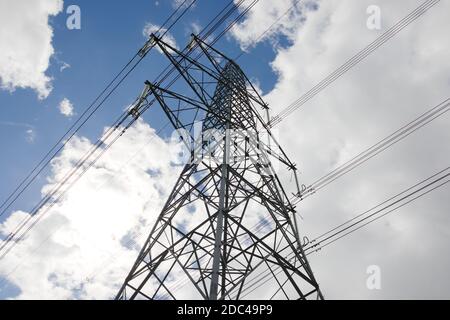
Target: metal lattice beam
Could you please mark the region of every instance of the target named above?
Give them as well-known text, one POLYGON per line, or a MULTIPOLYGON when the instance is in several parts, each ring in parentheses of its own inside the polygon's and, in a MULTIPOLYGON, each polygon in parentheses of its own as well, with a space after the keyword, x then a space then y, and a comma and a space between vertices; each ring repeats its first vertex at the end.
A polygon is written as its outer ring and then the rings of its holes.
POLYGON ((259 112, 268 108, 251 83, 236 63, 194 36, 191 44, 192 50, 198 53, 197 58, 192 58, 195 53, 184 54, 156 37, 152 39, 176 68, 183 81, 184 87, 183 94, 164 89, 147 81, 142 96, 131 110, 139 115, 139 109, 145 107, 145 102, 150 95, 156 99, 176 129, 185 131, 180 136, 190 151, 190 156, 140 253, 118 294, 117 299, 240 299, 243 293, 258 282, 258 271, 269 270, 273 278, 255 297, 263 299, 262 293, 273 295, 277 291, 283 299, 304 299, 314 296, 322 298, 319 288, 302 248, 295 218, 295 212, 272 165, 274 159, 286 165, 288 169, 295 170, 295 166, 288 158, 274 138, 259 112), (195 124, 202 121, 202 135, 194 135, 195 124), (265 143, 261 138, 261 131, 266 132, 269 141, 265 143))

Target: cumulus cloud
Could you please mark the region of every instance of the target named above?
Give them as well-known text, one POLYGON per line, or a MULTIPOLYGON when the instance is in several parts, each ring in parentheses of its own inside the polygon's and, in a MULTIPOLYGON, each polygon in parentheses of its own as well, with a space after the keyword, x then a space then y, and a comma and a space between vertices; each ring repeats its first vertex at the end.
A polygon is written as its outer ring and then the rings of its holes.
POLYGON ((34 142, 36 138, 36 133, 34 129, 31 128, 26 130, 26 141, 29 143, 34 143, 34 142))
MULTIPOLYGON (((450 25, 445 13, 450 10, 450 3, 441 2, 422 17, 320 94, 280 124, 280 141, 302 172, 302 183, 309 184, 448 97, 450 67, 448 60, 450 47, 447 32, 450 25)), ((444 199, 449 188, 439 190, 368 227, 310 257, 313 269, 327 298, 450 298, 450 284, 444 270, 450 268, 450 260, 444 254, 448 249, 450 227, 449 202, 444 199), (368 265, 380 265, 382 275, 382 290, 369 291, 366 286, 368 265)), ((275 115, 315 85, 326 76, 424 1, 379 1, 383 28, 378 31, 366 28, 367 8, 372 1, 331 0, 318 2, 314 10, 304 10, 302 16, 292 15, 283 22, 271 36, 289 37, 289 45, 276 47, 276 57, 270 63, 278 79, 274 88, 264 97, 272 108, 271 113, 275 115)), ((448 166, 450 146, 442 142, 450 139, 448 114, 433 122, 396 146, 388 150, 301 203, 297 208, 304 218, 300 226, 301 233, 312 238, 438 171, 448 166)), ((292 1, 266 1, 237 28, 234 35, 243 47, 250 45, 269 24, 266 19, 272 20, 292 1)))
MULTIPOLYGON (((157 136, 154 130, 143 121, 139 121, 136 126, 130 129, 88 173, 65 195, 64 199, 43 216, 42 220, 6 258, 0 262, 0 280, 8 275, 7 280, 13 285, 19 288, 20 293, 16 296, 5 296, 21 299, 105 299, 114 297, 125 276, 136 258, 139 248, 143 243, 179 172, 178 168, 170 165, 177 147, 174 143, 163 140, 157 136)), ((52 173, 42 191, 47 192, 73 165, 92 144, 87 138, 77 137, 65 147, 61 155, 52 162, 52 173)), ((0 233, 7 234, 24 218, 28 216, 27 212, 17 211, 0 225, 0 233)))
POLYGON ((246 16, 245 20, 234 27, 231 31, 233 37, 238 40, 241 45, 242 49, 246 50, 261 41, 270 40, 277 47, 277 39, 281 34, 292 40, 298 29, 304 22, 306 12, 318 8, 314 1, 302 1, 294 0, 280 1, 260 0, 246 16))
POLYGON ((0 20, 2 24, 0 31, 0 84, 1 88, 9 91, 13 91, 17 88, 29 88, 35 90, 41 100, 46 98, 52 90, 51 77, 46 74, 50 61, 51 56, 55 53, 52 44, 53 30, 49 24, 49 17, 57 15, 63 8, 63 0, 24 1, 4 0, 0 2, 0 20))
POLYGON ((60 103, 58 106, 59 110, 61 114, 67 117, 70 117, 74 115, 74 107, 70 100, 66 98, 64 98, 60 103))

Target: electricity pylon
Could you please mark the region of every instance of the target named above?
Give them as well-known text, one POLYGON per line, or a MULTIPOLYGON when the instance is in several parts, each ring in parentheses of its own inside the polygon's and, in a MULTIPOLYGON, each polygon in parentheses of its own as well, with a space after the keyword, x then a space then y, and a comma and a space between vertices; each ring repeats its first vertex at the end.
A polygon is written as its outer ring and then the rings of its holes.
POLYGON ((187 49, 180 51, 152 34, 149 44, 158 48, 169 60, 182 80, 174 84, 176 92, 147 81, 141 95, 129 111, 135 118, 156 101, 160 105, 188 150, 187 162, 116 298, 121 299, 292 299, 323 298, 304 253, 298 232, 295 211, 276 173, 274 163, 284 166, 296 173, 295 165, 290 161, 272 134, 260 111, 268 118, 268 108, 254 87, 236 63, 194 35, 187 49), (266 280, 263 276, 268 274, 270 278, 266 280))

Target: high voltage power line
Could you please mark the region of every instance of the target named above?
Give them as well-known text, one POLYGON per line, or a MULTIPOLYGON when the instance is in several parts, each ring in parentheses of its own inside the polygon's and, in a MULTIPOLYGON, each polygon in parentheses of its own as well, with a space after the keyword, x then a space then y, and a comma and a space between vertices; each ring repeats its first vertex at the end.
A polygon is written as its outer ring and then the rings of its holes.
MULTIPOLYGON (((245 285, 244 281, 255 263, 277 265, 284 269, 294 270, 287 282, 293 297, 304 299, 314 295, 322 299, 322 294, 300 245, 296 221, 289 218, 293 208, 284 204, 288 198, 282 185, 267 158, 285 156, 282 149, 277 142, 280 154, 272 155, 260 141, 257 128, 267 125, 256 109, 267 107, 254 87, 237 64, 213 47, 194 36, 194 40, 206 56, 203 62, 185 55, 155 37, 155 42, 183 76, 183 82, 192 89, 194 97, 183 96, 176 92, 163 90, 147 81, 143 97, 151 94, 156 98, 175 128, 187 130, 189 142, 198 141, 192 124, 196 122, 199 110, 206 110, 207 114, 203 121, 200 145, 205 146, 208 133, 212 128, 224 132, 233 129, 255 132, 256 140, 238 139, 211 142, 207 146, 223 156, 221 162, 202 160, 196 161, 195 148, 189 143, 190 157, 179 177, 136 260, 117 295, 116 299, 155 299, 166 293, 175 300, 174 292, 167 287, 166 279, 173 277, 173 272, 183 272, 179 275, 186 278, 192 289, 203 298, 213 300, 229 298, 232 291, 245 285), (248 228, 248 204, 253 201, 270 212, 274 225, 269 234, 251 232, 248 228), (196 212, 194 225, 185 228, 177 224, 177 218, 190 204, 204 206, 205 210, 196 212), (229 157, 236 157, 236 150, 241 150, 248 159, 235 163, 228 163, 229 157), (264 159, 264 167, 252 158, 255 146, 261 152, 258 159, 264 159), (284 258, 285 252, 293 252, 296 257, 295 261, 289 262, 284 258), (205 90, 208 83, 218 83, 213 94, 205 90), (288 246, 283 253, 277 249, 284 244, 288 246), (247 243, 248 235, 253 239, 252 243, 247 243), (168 105, 166 99, 176 101, 168 105), (156 280, 156 287, 150 286, 156 280), (179 101, 184 102, 180 107, 179 101)), ((285 157, 280 159, 291 170, 294 165, 285 157)), ((268 130, 270 141, 276 142, 268 130)), ((139 104, 135 107, 138 111, 143 107, 139 104)), ((282 274, 277 283, 285 279, 282 274)))
MULTIPOLYGON (((333 243, 380 219, 390 213, 397 210, 435 190, 444 186, 449 182, 448 178, 450 175, 448 167, 438 172, 366 211, 311 240, 307 240, 305 251, 307 255, 319 251, 333 243)), ((318 180, 307 188, 307 193, 300 199, 294 200, 294 204, 311 195, 345 174, 362 164, 386 149, 402 140, 435 119, 443 115, 449 111, 450 99, 446 99, 417 118, 356 156, 328 174, 318 180)), ((255 285, 268 278, 271 274, 267 273, 255 281, 255 285)), ((262 221, 254 227, 263 228, 267 223, 266 221, 262 221)), ((248 290, 253 286, 251 285, 245 290, 248 290)))
MULTIPOLYGON (((432 109, 420 117, 381 141, 325 176, 313 183, 304 196, 311 196, 311 190, 318 191, 344 174, 352 170, 385 149, 405 138, 431 121, 441 116, 448 111, 449 102, 448 99, 432 109)), ((286 108, 269 123, 271 127, 276 125, 298 108, 308 101, 358 63, 364 59, 371 53, 403 29, 422 15, 429 9, 439 2, 439 0, 429 1, 424 3, 405 18, 389 30, 365 49, 355 56, 295 102, 286 108)), ((110 138, 112 134, 115 130, 120 130, 119 135, 117 135, 87 167, 85 167, 80 177, 85 173, 134 122, 136 119, 123 128, 121 126, 130 114, 126 112, 112 127, 114 130, 104 138, 99 139, 99 145, 93 152, 82 158, 75 168, 77 170, 82 167, 89 158, 97 151, 98 147, 105 145, 105 141, 110 138)), ((17 199, 14 194, 25 185, 25 189, 28 185, 26 182, 49 155, 57 147, 54 147, 12 194, 0 207, 5 208, 0 215, 4 213, 13 203, 6 204, 12 199, 17 199)), ((82 115, 79 120, 87 113, 98 100, 111 86, 138 55, 133 58, 112 81, 86 111, 82 115)), ((232 28, 232 26, 240 20, 233 20, 212 42, 213 44, 232 28)), ((239 15, 239 19, 241 18, 256 4, 257 0, 255 0, 239 15)), ((161 83, 168 78, 174 70, 173 68, 166 73, 158 83, 161 83)), ((39 204, 31 211, 36 213, 45 205, 45 201, 43 204, 39 204)), ((42 216, 35 222, 18 238, 18 240, 36 224, 42 216)), ((166 21, 170 20, 185 2, 186 2, 185 0, 166 21)), ((447 181, 419 196, 420 197, 436 188, 440 187, 449 182, 447 181)), ((314 248, 318 249, 330 244, 330 241, 319 247, 319 241, 314 248)), ((136 64, 117 85, 113 90, 124 80, 137 64, 136 64)), ((166 33, 187 10, 182 12, 182 14, 165 32, 166 33)), ((0 249, 0 253, 4 248, 6 243, 13 239, 8 237, 8 239, 0 249)), ((61 186, 68 182, 72 176, 72 173, 67 180, 63 180, 61 186)), ((179 75, 170 82, 169 87, 180 77, 179 75)), ((212 34, 211 28, 209 33, 201 38, 205 39, 212 34)), ((243 0, 236 4, 235 10, 245 1, 243 0)), ((261 36, 268 32, 274 25, 273 23, 261 36)), ((292 9, 292 6, 287 12, 276 21, 276 23, 292 9)), ((333 239, 327 237, 326 240, 335 241, 342 237, 333 239)), ((81 126, 68 138, 71 139, 81 126)), ((64 138, 66 135, 61 138, 55 146, 57 146, 64 138)), ((0 256, 0 258, 7 254, 11 248, 0 256)), ((57 198, 51 205, 52 206, 61 198, 57 198)), ((64 147, 65 142, 62 147, 57 151, 53 157, 64 147)), ((361 226, 362 227, 374 221, 372 220, 361 226)), ((258 228, 264 227, 264 223, 261 223, 258 228)), ((100 106, 99 106, 89 115, 92 115, 100 106)), ((70 132, 77 123, 75 123, 68 132, 70 132)), ((102 103, 108 98, 112 91, 103 101, 102 103)), ((449 174, 447 173, 443 178, 447 178, 449 174)), ((53 195, 47 199, 52 200, 53 195)), ((313 247, 307 247, 308 251, 313 247)), ((189 7, 194 4, 193 0, 189 7)), ((161 27, 160 31, 166 23, 166 22, 161 27)), ((221 23, 227 19, 225 17, 221 23)), ((71 185, 79 179, 77 178, 71 185)), ((325 240, 320 242, 321 245, 325 240)))
MULTIPOLYGON (((0 248, 1 253, 4 249, 39 211, 47 203, 52 200, 55 195, 77 172, 86 162, 101 146, 105 146, 101 152, 97 156, 81 173, 81 175, 76 178, 75 182, 113 145, 136 120, 134 117, 124 128, 120 127, 130 115, 128 111, 123 114, 84 156, 78 161, 73 169, 67 173, 60 183, 39 202, 32 210, 28 218, 24 219, 14 231, 9 234, 0 248), (110 143, 106 144, 106 142, 116 131, 120 131, 112 139, 110 143)), ((233 6, 233 0, 219 12, 213 19, 200 33, 203 38, 207 38, 234 12, 246 1, 241 0, 233 6)), ((227 31, 239 21, 259 0, 253 0, 239 16, 231 21, 225 29, 227 31)), ((175 69, 173 66, 170 70, 164 70, 158 77, 157 83, 161 83, 169 77, 175 69)), ((214 43, 224 36, 226 32, 222 32, 213 39, 214 43)), ((39 220, 32 224, 24 233, 28 232, 41 218, 44 214, 40 214, 39 220)), ((180 77, 178 76, 167 85, 170 86, 180 77)), ((44 213, 48 211, 57 201, 53 201, 49 209, 46 208, 44 213)), ((9 249, 6 253, 2 253, 1 258, 5 256, 11 249, 9 249)), ((62 192, 57 199, 58 200, 65 194, 62 192)), ((188 46, 183 50, 188 52, 188 46)), ((18 242, 13 242, 12 247, 18 242)))
MULTIPOLYGON (((20 241, 26 233, 28 233, 56 203, 61 200, 67 190, 71 188, 96 162, 125 132, 137 119, 133 118, 123 129, 121 126, 130 115, 128 111, 123 113, 120 117, 110 128, 75 165, 51 191, 31 210, 31 214, 20 223, 6 238, 0 248, 0 259, 4 258, 20 241), (57 194, 63 186, 67 184, 69 181, 77 172, 95 153, 101 146, 105 146, 86 167, 82 171, 78 176, 75 176, 74 181, 70 182, 68 188, 57 194), (112 139, 109 143, 105 143, 112 135, 116 131, 120 131, 112 139), (39 212, 39 216, 27 227, 27 225, 39 212), (50 202, 48 207, 42 207, 50 202), (41 208, 45 211, 40 212, 41 208), (24 231, 19 235, 22 230, 24 231)), ((204 39, 210 37, 216 29, 230 17, 246 0, 241 0, 234 4, 232 0, 228 5, 221 10, 199 34, 204 39)), ((232 20, 227 25, 212 41, 213 44, 219 40, 239 21, 244 17, 247 12, 260 0, 253 0, 247 7, 232 20)), ((173 73, 175 67, 169 68, 168 66, 157 78, 157 83, 161 84, 173 73)), ((173 80, 169 82, 168 87, 172 86, 181 75, 177 75, 173 80)), ((186 46, 183 52, 188 52, 193 49, 186 46)), ((156 101, 152 100, 144 111, 149 108, 150 105, 156 101)), ((148 50, 141 58, 148 53, 148 50)), ((200 58, 197 55, 196 59, 200 58)), ((167 29, 164 34, 168 31, 167 29)))
MULTIPOLYGON (((450 182, 450 168, 447 167, 386 200, 328 231, 315 238, 306 244, 305 251, 308 255, 319 251, 333 243, 380 219, 385 216, 428 194, 444 186, 450 182)), ((250 293, 256 290, 270 279, 271 273, 264 271, 257 274, 246 290, 250 293)), ((292 257, 288 257, 290 260, 292 257)))
MULTIPOLYGON (((39 162, 4 201, 0 206, 0 216, 4 215, 7 211, 22 194, 48 165, 61 151, 87 122, 92 116, 106 101, 111 95, 137 66, 149 51, 146 51, 144 55, 141 55, 143 49, 141 48, 109 83, 87 108, 83 112, 75 122, 39 162), (127 69, 137 57, 141 57, 126 74, 114 85, 116 81, 127 69), (100 100, 106 94, 105 98, 100 100), (100 101, 97 106, 95 105, 100 101)), ((209 37, 219 25, 225 21, 236 9, 240 7, 245 0, 240 0, 234 7, 232 1, 213 19, 208 24, 199 34, 205 39, 209 37), (228 10, 203 36, 203 34, 213 23, 227 8, 228 10)), ((183 16, 192 6, 197 0, 192 0, 186 7, 185 5, 188 0, 184 0, 159 28, 155 33, 156 34, 163 31, 162 37, 168 33, 175 23, 179 21, 183 16), (185 8, 182 12, 169 27, 165 28, 166 24, 172 19, 181 8, 185 8)), ((239 17, 229 24, 228 30, 223 30, 221 35, 215 38, 214 44, 218 40, 258 2, 258 0, 254 0, 244 11, 240 13, 239 17)), ((292 6, 257 38, 260 39, 282 19, 300 0, 296 0, 292 6)), ((171 75, 175 69, 168 66, 160 75, 159 84, 168 78, 167 77, 171 75)), ((124 117, 129 114, 125 113, 118 118, 110 128, 111 132, 118 128, 124 117)), ((106 132, 104 137, 109 137, 109 132, 106 132)), ((171 84, 178 80, 178 75, 171 84)), ((239 59, 240 56, 235 59, 239 59)))
MULTIPOLYGON (((83 157, 77 162, 73 170, 69 171, 57 185, 39 201, 37 205, 30 211, 30 215, 21 221, 13 231, 9 233, 0 247, 0 259, 4 257, 21 239, 26 233, 38 223, 44 214, 53 207, 56 202, 61 199, 64 193, 61 194, 54 199, 57 192, 74 176, 77 171, 101 146, 106 145, 102 152, 95 159, 75 180, 69 187, 73 185, 111 146, 124 132, 134 121, 130 122, 125 129, 122 129, 121 133, 115 137, 109 145, 106 144, 107 139, 122 125, 128 116, 126 111, 114 123, 83 157), (37 214, 49 201, 50 203, 45 212, 31 223, 19 237, 15 239, 18 234, 37 214), (11 246, 5 251, 5 247, 12 242, 11 246)), ((146 55, 151 48, 151 46, 143 55, 141 50, 137 52, 82 114, 77 120, 38 164, 3 203, 1 207, 5 207, 0 214, 3 215, 6 211, 45 168, 59 153, 89 119, 104 103, 138 65, 146 55), (129 67, 132 63, 138 56, 139 58, 130 69, 129 67), (115 82, 123 73, 124 75, 116 84, 115 82), (59 148, 58 145, 65 139, 66 139, 59 148), (100 98, 107 92, 107 93, 100 102, 100 98), (72 129, 77 128, 71 133, 72 129), (124 73, 128 67, 128 71, 124 73)), ((164 36, 171 29, 192 6, 196 0, 192 0, 186 7, 185 5, 188 0, 184 0, 166 20, 157 32, 162 31, 164 36), (185 6, 181 14, 165 29, 166 25, 184 5, 185 6)))
POLYGON ((444 99, 444 101, 433 107, 415 119, 394 132, 358 154, 327 174, 318 179, 306 188, 304 193, 299 197, 294 197, 292 200, 294 204, 298 203, 304 199, 312 195, 316 192, 324 188, 344 175, 352 171, 377 155, 401 141, 436 119, 446 114, 450 109, 450 98, 444 99))
MULTIPOLYGON (((297 203, 306 197, 323 188, 345 174, 349 172, 391 146, 397 143, 435 119, 445 114, 449 109, 449 98, 441 103, 379 142, 323 177, 319 179, 306 189, 306 193, 303 194, 301 198, 291 200, 297 203)), ((273 118, 269 125, 272 127, 280 123, 286 117, 302 105, 308 101, 327 86, 333 82, 352 67, 358 63, 408 25, 422 15, 429 9, 439 2, 439 1, 427 1, 402 20, 376 40, 325 79, 289 107, 283 110, 280 114, 273 118)), ((448 183, 448 180, 429 190, 410 201, 408 203, 448 183)), ((316 249, 317 251, 337 240, 357 230, 354 230, 316 249)), ((385 214, 358 227, 359 229, 376 220, 384 216, 385 214)), ((264 227, 266 223, 263 220, 254 227, 264 227)), ((397 209, 396 208, 388 212, 389 213, 397 209)), ((449 177, 447 174, 444 178, 449 177)), ((438 179, 435 183, 442 179, 438 179)))
POLYGON ((305 249, 307 251, 316 252, 342 238, 381 218, 394 211, 399 209, 433 191, 445 185, 449 182, 450 168, 446 166, 446 168, 421 181, 399 193, 377 205, 330 230, 313 239, 305 249))
MULTIPOLYGON (((62 228, 62 226, 60 226, 55 229, 56 230, 52 230, 48 236, 42 241, 38 244, 38 246, 30 253, 32 254, 34 253, 44 245, 49 239, 49 238, 62 228)), ((0 286, 1 285, 5 282, 9 275, 10 275, 16 271, 18 267, 22 265, 25 260, 22 260, 17 264, 6 274, 4 279, 0 282, 0 286)), ((160 134, 169 124, 167 121, 164 125, 157 130, 149 141, 147 141, 145 145, 147 145, 152 142, 154 138, 160 134)), ((134 154, 120 167, 119 171, 121 170, 138 155, 139 151, 134 154)), ((106 182, 99 186, 98 186, 96 190, 98 190, 102 186, 108 182, 107 180, 106 182)), ((128 242, 128 243, 124 245, 131 244, 131 242, 128 242)))
MULTIPOLYGON (((381 203, 362 213, 334 228, 324 233, 311 241, 307 240, 305 251, 309 254, 316 252, 377 220, 417 199, 422 197, 431 192, 446 185, 449 181, 449 169, 448 167, 381 203), (389 209, 396 205, 395 209, 389 209)), ((307 188, 307 192, 299 199, 293 200, 295 204, 307 197, 312 195, 316 192, 388 148, 397 143, 435 119, 443 115, 449 111, 450 99, 446 99, 417 118, 356 156, 328 174, 318 180, 307 188)), ((261 228, 268 224, 263 220, 254 227, 261 228)), ((270 277, 269 272, 261 280, 270 277)))
POLYGON ((322 80, 316 85, 290 105, 282 110, 279 114, 272 118, 269 124, 272 127, 278 124, 288 116, 307 102, 313 98, 319 93, 333 83, 352 68, 359 63, 405 28, 424 14, 430 9, 440 2, 440 0, 427 0, 404 18, 389 29, 379 37, 351 58, 337 69, 322 80))
MULTIPOLYGON (((394 132, 368 148, 338 167, 306 187, 300 196, 296 195, 292 197, 290 201, 295 205, 301 201, 313 195, 318 191, 324 188, 336 180, 360 166, 371 159, 409 136, 426 125, 444 115, 450 110, 450 97, 419 116, 394 132)), ((267 225, 267 221, 262 220, 253 227, 256 228, 263 228, 267 225)))
MULTIPOLYGON (((260 34, 255 42, 257 42, 266 34, 278 23, 292 10, 294 9, 296 5, 300 2, 300 0, 296 0, 284 13, 275 20, 275 22, 270 25, 264 32, 260 34)), ((205 38, 210 36, 212 32, 211 30, 203 34, 203 33, 213 22, 219 15, 219 14, 198 34, 205 38)), ((254 1, 239 15, 238 19, 242 18, 256 3, 258 1, 254 1)), ((173 68, 169 70, 169 66, 161 73, 164 74, 165 72, 166 76, 160 82, 169 76, 174 69, 173 68)), ((224 15, 220 20, 216 22, 215 26, 219 25, 230 15, 224 15)), ((234 59, 237 60, 244 54, 249 52, 243 52, 234 59)), ((258 230, 258 228, 265 227, 260 225, 256 225, 254 230, 258 230)), ((236 8, 242 4, 243 0, 236 4, 236 8)), ((237 20, 235 20, 228 26, 233 26, 237 20)), ((164 28, 164 23, 160 28, 160 30, 164 28)), ((230 7, 231 1, 228 6, 223 9, 230 7)), ((186 1, 185 1, 180 5, 183 6, 186 1)), ((179 7, 172 15, 179 10, 179 7)), ((168 123, 167 123, 162 127, 166 127, 168 123)), ((176 81, 179 77, 179 76, 174 79, 176 81)), ((167 33, 168 29, 163 33, 167 33)), ((215 38, 220 39, 221 36, 215 38)), ((128 243, 129 244, 131 243, 131 239, 128 243)), ((159 129, 157 133, 161 131, 159 129)), ((57 231, 56 229, 53 233, 57 231)), ((12 235, 10 234, 8 238, 12 235)), ((174 82, 173 80, 171 84, 174 82)), ((3 256, 2 254, 0 258, 3 256)), ((16 269, 17 267, 13 268, 16 269)), ((95 161, 92 162, 95 163, 95 161)))
MULTIPOLYGON (((294 106, 298 106, 298 103, 308 96, 318 88, 322 88, 322 84, 328 83, 327 87, 331 78, 333 83, 336 75, 342 76, 342 71, 347 72, 352 67, 358 63, 408 25, 422 15, 429 9, 439 2, 441 0, 428 0, 421 5, 403 19, 396 24, 381 36, 352 58, 322 81, 315 87, 296 101, 296 103, 292 104, 281 112, 280 114, 273 118, 269 125, 274 126, 287 116, 283 114, 288 110, 291 110, 294 106)), ((110 134, 120 126, 129 114, 125 113, 110 127, 110 131, 105 134, 106 138, 109 138, 110 134)), ((298 1, 295 1, 291 7, 282 15, 267 29, 257 38, 259 39, 271 29, 277 23, 294 8, 298 1)), ((185 3, 185 0, 163 24, 160 30, 162 30, 164 26, 185 3)), ((222 18, 217 21, 215 27, 226 19, 229 15, 230 9, 222 18)), ((195 0, 190 3, 190 4, 169 28, 171 28, 195 1, 195 0)), ((253 1, 243 13, 241 13, 240 17, 246 14, 257 1, 253 1)), ((173 68, 159 81, 162 82, 175 70, 173 68)), ((46 166, 53 158, 64 146, 65 144, 46 162, 46 166)), ((211 28, 204 36, 205 39, 213 32, 214 28, 211 28)), ((73 133, 65 143, 67 143, 75 134, 84 123, 73 133)), ((1 215, 5 213, 12 203, 12 201, 0 214, 1 215)), ((101 146, 106 139, 101 138, 97 143, 101 146)), ((244 0, 239 1, 234 8, 234 9, 238 8, 244 0)), ((121 72, 125 69, 138 54, 136 54, 130 62, 125 66, 121 72)), ((43 166, 35 175, 33 179, 44 169, 43 166)), ((1 209, 14 193, 0 206, 1 209)), ((170 84, 171 85, 181 76, 177 76, 170 84)), ((101 93, 91 106, 92 107, 102 94, 101 93)), ((17 196, 15 196, 13 201, 15 201, 24 189, 17 196)), ((59 142, 63 140, 65 136, 64 135, 55 146, 56 147, 59 142)), ((231 4, 230 2, 223 10, 227 9, 231 4)), ((114 82, 114 80, 121 74, 120 72, 110 84, 114 82)), ((231 28, 235 23, 230 23, 229 28, 231 28)), ((211 21, 203 30, 204 30, 213 22, 211 21)), ((31 181, 25 185, 25 188, 32 182, 31 181)), ((170 30, 168 29, 163 33, 165 34, 170 30)), ((221 34, 217 39, 221 37, 224 34, 221 34)), ((32 171, 32 174, 39 165, 32 171)), ((18 188, 22 185, 25 179, 18 188)), ((107 87, 104 91, 105 91, 109 88, 107 87)), ((99 105, 94 111, 98 109, 99 105)), ((107 99, 105 98, 102 103, 107 99)), ((87 112, 89 108, 85 111, 87 112)))
MULTIPOLYGON (((417 118, 403 126, 393 133, 378 142, 328 174, 318 180, 307 188, 307 193, 303 194, 301 200, 295 197, 292 202, 295 204, 318 191, 342 176, 351 171, 385 150, 404 139, 427 124, 445 114, 449 111, 450 103, 450 97, 421 115, 417 118)), ((267 226, 268 221, 263 219, 253 227, 252 230, 256 231, 267 226)), ((320 238, 316 238, 313 242, 320 240, 320 238)), ((336 230, 334 229, 324 235, 336 230)), ((304 250, 309 250, 309 248, 304 250)))
MULTIPOLYGON (((144 54, 140 54, 140 51, 130 60, 84 112, 48 153, 21 183, 16 190, 20 190, 14 197, 14 191, 8 199, 12 199, 9 203, 3 210, 0 215, 4 214, 13 203, 36 178, 42 171, 59 153, 89 119, 104 103, 118 87, 138 65, 149 51, 144 54), (134 64, 114 86, 113 85, 120 76, 137 57, 140 57, 134 64), (99 104, 95 105, 109 89, 109 91, 99 104), (58 144, 65 140, 61 147, 57 148, 58 144), (71 132, 74 127, 76 131, 71 132), (86 114, 87 118, 83 119, 86 114), (53 152, 49 159, 48 157, 53 152), (29 176, 32 179, 28 180, 29 176)), ((84 164, 101 146, 105 146, 104 150, 98 156, 81 174, 79 178, 91 167, 97 159, 106 152, 109 148, 124 132, 124 131, 135 122, 131 121, 125 128, 120 130, 120 134, 113 138, 112 143, 106 145, 106 142, 120 127, 128 117, 128 112, 124 112, 82 158, 77 161, 74 168, 67 173, 56 185, 53 189, 44 196, 32 209, 29 216, 22 220, 18 225, 5 239, 3 243, 0 247, 1 258, 5 256, 17 242, 13 242, 12 247, 5 253, 2 252, 4 249, 44 206, 51 201, 47 211, 64 195, 57 196, 56 201, 54 198, 56 194, 77 172, 84 164)), ((186 13, 196 0, 192 0, 189 4, 168 28, 164 30, 164 27, 186 2, 182 2, 157 31, 163 30, 164 36, 182 16, 186 13)), ((38 218, 36 222, 32 223, 30 227, 29 226, 18 240, 36 224, 42 218, 38 218)), ((8 202, 7 199, 2 206, 8 202)))
MULTIPOLYGON (((78 118, 45 155, 23 180, 19 184, 8 197, 4 200, 0 206, 0 217, 4 214, 45 168, 61 151, 71 140, 75 135, 98 110, 136 67, 143 60, 144 56, 140 56, 138 51, 122 68, 93 101, 82 113, 78 118), (132 66, 134 60, 138 61, 132 66), (120 76, 125 73, 121 79, 120 76)), ((163 23, 156 32, 157 33, 164 30, 163 36, 171 29, 176 22, 178 22, 197 0, 192 0, 188 6, 184 6, 188 0, 184 0, 163 23), (175 16, 182 7, 185 9, 180 14, 166 29, 165 27, 175 16)))

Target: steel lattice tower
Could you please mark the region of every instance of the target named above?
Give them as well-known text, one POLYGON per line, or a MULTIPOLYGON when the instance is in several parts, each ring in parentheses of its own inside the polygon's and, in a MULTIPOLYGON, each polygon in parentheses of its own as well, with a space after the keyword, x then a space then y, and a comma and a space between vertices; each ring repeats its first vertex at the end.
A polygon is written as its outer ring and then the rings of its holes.
POLYGON ((268 108, 241 69, 236 63, 194 35, 187 50, 180 51, 152 34, 151 46, 156 46, 170 61, 183 81, 177 82, 174 91, 162 88, 162 83, 146 83, 144 90, 129 112, 137 118, 142 112, 155 102, 160 105, 179 134, 189 151, 188 160, 116 298, 121 299, 269 299, 290 299, 323 298, 307 260, 300 241, 294 209, 272 165, 275 161, 295 172, 295 166, 288 158, 273 136, 259 111, 268 112, 268 108), (261 281, 266 274, 270 275, 268 281, 261 281))

